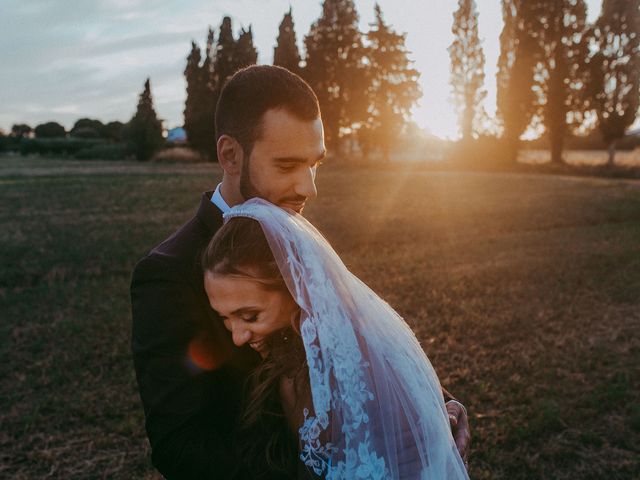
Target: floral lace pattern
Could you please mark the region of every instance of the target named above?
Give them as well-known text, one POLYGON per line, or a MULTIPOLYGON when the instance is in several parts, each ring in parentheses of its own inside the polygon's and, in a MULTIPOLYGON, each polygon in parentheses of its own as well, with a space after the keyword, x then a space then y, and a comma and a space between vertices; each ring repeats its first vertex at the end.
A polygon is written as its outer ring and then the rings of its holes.
MULTIPOLYGON (((385 478, 386 469, 384 459, 377 455, 371 445, 367 428, 369 418, 364 403, 374 400, 374 395, 367 387, 362 374, 367 365, 362 358, 357 343, 350 345, 347 339, 351 336, 344 329, 345 322, 335 322, 334 328, 323 329, 323 333, 333 336, 327 344, 336 345, 336 349, 325 349, 323 355, 328 360, 321 360, 321 350, 317 344, 319 338, 315 325, 322 321, 322 317, 309 317, 304 320, 301 327, 301 332, 305 346, 316 416, 309 416, 308 408, 304 410, 304 423, 299 432, 300 440, 302 445, 301 460, 318 475, 325 474, 327 479, 343 479, 347 478, 370 479, 385 478), (342 418, 341 432, 344 436, 345 454, 341 456, 332 443, 322 444, 319 437, 322 431, 328 428, 330 408, 342 418), (331 383, 340 385, 339 389, 331 389, 331 383)), ((329 314, 339 312, 325 312, 329 314)))
POLYGON ((260 223, 289 291, 301 309, 300 330, 308 364, 312 404, 305 408, 303 424, 299 429, 300 459, 314 473, 329 480, 381 480, 407 478, 426 479, 469 479, 453 441, 439 383, 432 367, 414 335, 399 315, 363 283, 351 274, 323 236, 300 215, 276 207, 261 199, 252 199, 228 212, 225 219, 241 216, 255 219, 260 223))

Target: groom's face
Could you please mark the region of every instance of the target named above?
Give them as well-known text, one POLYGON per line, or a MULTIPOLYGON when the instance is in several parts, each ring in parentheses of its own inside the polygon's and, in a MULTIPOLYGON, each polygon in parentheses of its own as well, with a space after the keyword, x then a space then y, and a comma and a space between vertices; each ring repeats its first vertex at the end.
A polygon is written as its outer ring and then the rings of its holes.
POLYGON ((244 199, 260 197, 282 207, 301 212, 307 200, 314 198, 317 194, 315 179, 317 168, 325 156, 325 151, 322 120, 318 118, 312 121, 300 120, 285 110, 268 110, 263 116, 260 137, 255 141, 251 154, 244 158, 240 179, 240 192, 244 199))

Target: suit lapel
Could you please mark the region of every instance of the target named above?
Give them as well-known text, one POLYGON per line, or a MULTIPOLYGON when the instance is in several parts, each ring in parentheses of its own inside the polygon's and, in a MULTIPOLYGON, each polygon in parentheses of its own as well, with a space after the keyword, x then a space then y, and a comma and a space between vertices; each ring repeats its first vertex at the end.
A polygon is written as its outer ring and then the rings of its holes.
POLYGON ((212 237, 223 224, 223 215, 219 208, 211 202, 212 191, 202 193, 201 201, 196 216, 205 226, 211 237, 212 237))

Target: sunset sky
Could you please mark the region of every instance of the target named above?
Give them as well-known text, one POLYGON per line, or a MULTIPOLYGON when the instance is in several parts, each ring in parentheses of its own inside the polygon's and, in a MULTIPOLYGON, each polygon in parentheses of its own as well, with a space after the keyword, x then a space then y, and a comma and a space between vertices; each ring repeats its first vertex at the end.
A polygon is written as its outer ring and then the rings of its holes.
MULTIPOLYGON (((271 63, 279 24, 283 15, 291 5, 299 46, 302 50, 304 36, 321 11, 321 0, 192 0, 185 2, 162 0, 28 0, 4 0, 0 8, 0 128, 8 132, 14 123, 36 124, 51 120, 59 121, 68 129, 81 117, 97 118, 105 122, 115 120, 128 121, 134 113, 137 99, 146 77, 150 77, 157 112, 167 127, 181 126, 185 95, 184 66, 192 39, 203 46, 209 24, 216 30, 223 16, 230 15, 236 32, 242 27, 252 26, 260 63, 271 63)), ((424 94, 412 117, 420 126, 439 136, 453 138, 457 136, 457 117, 449 102, 450 95, 448 47, 452 42, 451 21, 458 0, 378 0, 386 20, 397 31, 407 33, 407 46, 421 76, 420 82, 424 94)), ((495 110, 495 76, 499 45, 498 39, 502 26, 500 0, 477 0, 480 30, 486 57, 486 110, 492 117, 495 110)), ((362 30, 366 31, 373 20, 373 0, 356 0, 362 30)), ((602 0, 587 0, 590 21, 598 16, 602 0)))

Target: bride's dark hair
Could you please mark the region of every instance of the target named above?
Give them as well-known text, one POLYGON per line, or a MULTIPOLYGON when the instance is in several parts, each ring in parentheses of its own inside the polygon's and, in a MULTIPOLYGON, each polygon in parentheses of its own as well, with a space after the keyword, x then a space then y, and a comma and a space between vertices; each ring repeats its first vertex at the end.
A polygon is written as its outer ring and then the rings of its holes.
MULTIPOLYGON (((269 354, 247 380, 246 398, 237 439, 240 457, 251 464, 253 459, 264 459, 271 469, 294 475, 297 464, 297 437, 288 426, 282 407, 279 391, 281 377, 293 378, 297 399, 303 399, 308 388, 308 373, 304 348, 296 323, 267 337, 269 354)), ((244 276, 260 282, 266 289, 289 293, 259 222, 245 217, 236 217, 229 220, 215 235, 202 255, 202 267, 204 271, 222 275, 244 276)), ((255 461, 255 471, 265 462, 255 461)), ((268 473, 256 471, 256 478, 268 473)))

